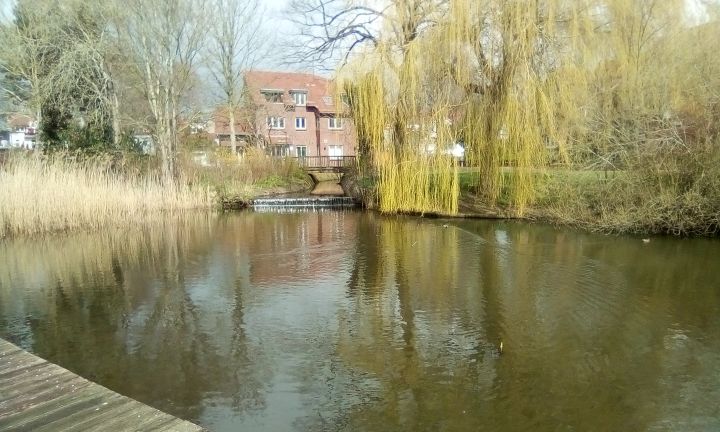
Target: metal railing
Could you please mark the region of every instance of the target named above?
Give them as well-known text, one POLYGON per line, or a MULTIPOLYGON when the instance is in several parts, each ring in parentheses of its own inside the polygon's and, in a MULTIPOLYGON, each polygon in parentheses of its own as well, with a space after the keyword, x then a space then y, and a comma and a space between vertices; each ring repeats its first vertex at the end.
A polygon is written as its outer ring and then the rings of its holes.
POLYGON ((337 169, 354 167, 356 162, 355 160, 355 156, 301 156, 299 157, 292 157, 292 159, 296 160, 301 167, 311 169, 337 169))

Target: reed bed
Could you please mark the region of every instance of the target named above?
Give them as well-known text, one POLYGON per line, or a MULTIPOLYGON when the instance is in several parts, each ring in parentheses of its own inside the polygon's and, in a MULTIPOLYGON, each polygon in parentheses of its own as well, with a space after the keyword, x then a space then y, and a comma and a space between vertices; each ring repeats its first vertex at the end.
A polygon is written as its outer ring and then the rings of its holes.
POLYGON ((78 160, 65 155, 42 156, 38 155, 13 155, 0 169, 0 238, 18 235, 28 235, 80 229, 90 230, 141 223, 171 213, 176 213, 194 209, 209 209, 215 205, 214 195, 208 187, 190 186, 183 182, 163 182, 156 176, 118 169, 111 161, 97 158, 93 159, 78 160))
POLYGON ((234 156, 227 151, 219 150, 207 153, 207 165, 203 166, 191 160, 191 155, 184 154, 180 161, 183 171, 191 183, 210 187, 217 193, 220 200, 227 199, 238 199, 247 200, 268 193, 278 193, 308 189, 311 185, 309 177, 292 158, 278 158, 267 155, 263 150, 256 148, 248 148, 241 157, 234 156))

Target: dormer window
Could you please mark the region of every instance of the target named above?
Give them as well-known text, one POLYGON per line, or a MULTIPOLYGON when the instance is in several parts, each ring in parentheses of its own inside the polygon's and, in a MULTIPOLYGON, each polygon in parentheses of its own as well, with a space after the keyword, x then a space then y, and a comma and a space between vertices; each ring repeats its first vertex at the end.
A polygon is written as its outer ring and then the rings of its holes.
POLYGON ((282 96, 283 92, 280 90, 261 90, 261 94, 265 97, 266 102, 277 103, 282 103, 282 96))
POLYGON ((294 101, 295 105, 300 106, 305 106, 307 103, 307 92, 305 91, 291 90, 290 92, 294 101))

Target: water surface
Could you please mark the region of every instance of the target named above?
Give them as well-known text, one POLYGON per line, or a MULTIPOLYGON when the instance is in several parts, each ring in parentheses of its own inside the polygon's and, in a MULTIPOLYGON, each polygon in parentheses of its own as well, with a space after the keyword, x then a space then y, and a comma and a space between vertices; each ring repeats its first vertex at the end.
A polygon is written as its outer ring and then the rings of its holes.
POLYGON ((537 225, 482 221, 450 221, 381 216, 367 212, 325 212, 284 214, 254 213, 188 217, 156 225, 108 232, 0 242, 0 336, 100 384, 215 431, 718 431, 720 424, 720 241, 655 238, 644 244, 639 238, 592 235, 537 225))

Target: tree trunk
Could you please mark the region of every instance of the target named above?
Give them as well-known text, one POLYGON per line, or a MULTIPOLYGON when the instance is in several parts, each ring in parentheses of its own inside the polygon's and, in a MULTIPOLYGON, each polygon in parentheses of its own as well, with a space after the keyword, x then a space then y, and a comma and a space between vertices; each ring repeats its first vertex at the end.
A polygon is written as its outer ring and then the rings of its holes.
POLYGON ((160 153, 161 163, 161 171, 162 181, 169 185, 177 180, 177 175, 175 163, 175 131, 173 122, 170 112, 166 112, 158 122, 156 131, 158 142, 156 143, 160 153))
POLYGON ((233 108, 229 108, 230 135, 230 141, 232 154, 235 155, 237 154, 237 142, 236 138, 235 117, 235 112, 233 108))
POLYGON ((113 143, 116 148, 120 145, 121 137, 120 113, 119 106, 119 102, 116 94, 113 90, 111 97, 111 115, 112 119, 113 139, 113 143))
POLYGON ((168 185, 176 180, 176 176, 174 160, 174 156, 172 150, 172 133, 169 127, 166 127, 165 130, 158 134, 158 146, 160 151, 161 163, 161 171, 162 181, 168 185))
POLYGON ((37 107, 36 122, 36 126, 35 143, 34 148, 35 150, 39 150, 41 145, 41 141, 40 136, 41 138, 42 116, 42 106, 37 107))

